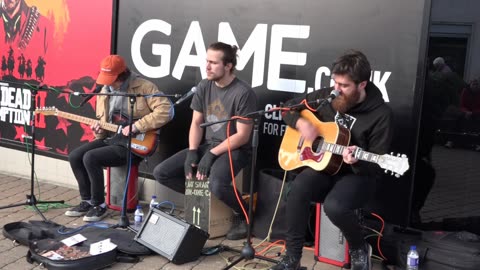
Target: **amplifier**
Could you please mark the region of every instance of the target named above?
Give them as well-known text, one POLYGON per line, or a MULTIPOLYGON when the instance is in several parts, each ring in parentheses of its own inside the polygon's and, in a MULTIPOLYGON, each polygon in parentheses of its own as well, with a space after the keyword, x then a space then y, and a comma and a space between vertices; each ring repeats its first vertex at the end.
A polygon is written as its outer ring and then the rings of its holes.
POLYGON ((316 208, 316 217, 315 244, 314 253, 315 257, 318 261, 342 267, 343 268, 350 268, 350 261, 348 244, 340 229, 333 224, 326 215, 323 208, 323 205, 317 203, 316 208))
POLYGON ((172 216, 158 209, 153 208, 147 215, 135 238, 136 241, 142 244, 176 264, 181 264, 197 260, 201 253, 201 251, 209 237, 208 233, 190 224, 185 221, 172 216))

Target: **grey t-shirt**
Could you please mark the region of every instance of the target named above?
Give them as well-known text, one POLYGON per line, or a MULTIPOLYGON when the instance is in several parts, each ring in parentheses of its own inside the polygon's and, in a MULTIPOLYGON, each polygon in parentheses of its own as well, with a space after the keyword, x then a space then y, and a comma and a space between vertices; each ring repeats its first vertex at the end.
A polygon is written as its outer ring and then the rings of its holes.
MULTIPOLYGON (((197 86, 197 91, 194 96, 190 108, 203 114, 204 118, 204 122, 212 122, 229 119, 233 116, 243 116, 249 113, 257 110, 257 99, 256 95, 250 86, 245 82, 236 77, 229 85, 223 88, 218 87, 214 82, 204 79, 197 86)), ((227 122, 215 124, 207 127, 205 137, 206 142, 215 145, 220 143, 227 138, 227 122)), ((230 124, 230 136, 236 133, 236 124, 235 121, 230 124)), ((249 145, 244 145, 241 149, 248 149, 249 145)), ((244 123, 244 120, 236 120, 244 123)))

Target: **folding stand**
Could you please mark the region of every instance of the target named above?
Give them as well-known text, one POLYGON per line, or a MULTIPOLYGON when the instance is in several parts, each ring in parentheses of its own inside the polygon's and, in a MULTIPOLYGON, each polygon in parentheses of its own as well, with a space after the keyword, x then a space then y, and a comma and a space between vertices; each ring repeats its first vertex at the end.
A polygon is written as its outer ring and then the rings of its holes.
POLYGON ((136 96, 129 96, 130 107, 129 122, 128 120, 129 127, 129 131, 127 149, 127 156, 128 172, 126 176, 126 180, 124 192, 124 196, 122 201, 121 214, 119 222, 117 225, 122 228, 127 228, 129 225, 129 220, 126 213, 127 207, 127 199, 128 189, 130 177, 130 172, 132 160, 131 161, 132 156, 131 145, 132 134, 133 116, 134 105, 136 101, 136 96))
POLYGON ((64 200, 58 201, 37 201, 34 193, 35 171, 35 125, 36 123, 35 118, 36 100, 36 96, 38 91, 46 91, 45 89, 41 89, 41 87, 37 85, 37 89, 31 89, 31 107, 30 109, 32 117, 31 126, 31 138, 32 144, 31 142, 32 147, 31 152, 31 166, 30 189, 30 194, 26 195, 27 199, 24 203, 13 204, 9 205, 0 207, 2 209, 20 206, 24 205, 28 205, 34 208, 34 209, 41 217, 44 221, 48 221, 45 217, 41 212, 36 205, 38 204, 57 203, 64 203, 64 200))

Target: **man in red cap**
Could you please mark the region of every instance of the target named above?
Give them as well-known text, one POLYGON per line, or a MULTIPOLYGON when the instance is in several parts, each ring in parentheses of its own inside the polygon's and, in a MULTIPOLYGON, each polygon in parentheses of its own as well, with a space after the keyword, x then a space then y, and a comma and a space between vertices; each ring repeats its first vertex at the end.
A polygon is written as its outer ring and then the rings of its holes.
MULTIPOLYGON (((69 160, 72 170, 77 180, 82 201, 78 205, 67 211, 65 215, 73 217, 84 216, 83 220, 89 222, 99 221, 106 216, 106 208, 104 194, 104 181, 103 168, 127 165, 128 149, 123 145, 108 144, 108 138, 114 136, 129 136, 129 125, 124 126, 118 135, 110 133, 102 128, 102 124, 112 122, 120 116, 130 116, 129 98, 122 94, 137 94, 133 115, 132 134, 141 133, 160 128, 173 118, 173 106, 168 98, 158 96, 144 97, 148 95, 161 94, 156 85, 149 81, 140 77, 128 68, 123 58, 118 55, 110 55, 102 60, 100 67, 100 73, 95 83, 105 86, 100 93, 120 94, 118 95, 101 95, 96 98, 96 117, 100 120, 91 126, 96 138, 95 140, 77 148, 70 153, 69 160)), ((135 161, 139 161, 141 157, 133 155, 135 161)))

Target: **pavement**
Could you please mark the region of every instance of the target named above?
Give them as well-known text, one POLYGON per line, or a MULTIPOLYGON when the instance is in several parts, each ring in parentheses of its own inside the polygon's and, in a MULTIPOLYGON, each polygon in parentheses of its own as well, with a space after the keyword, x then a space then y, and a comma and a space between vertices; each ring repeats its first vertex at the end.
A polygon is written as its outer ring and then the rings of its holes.
MULTIPOLYGON (((183 269, 202 270, 211 270, 222 269, 240 256, 235 252, 226 251, 210 256, 202 256, 196 261, 180 265, 176 265, 170 262, 165 258, 157 254, 142 257, 138 263, 116 263, 108 269, 154 269, 177 270, 183 269)), ((31 188, 30 180, 19 176, 10 175, 0 172, 0 208, 9 205, 26 203, 26 195, 31 193, 31 188)), ((0 269, 43 269, 37 265, 28 263, 26 259, 27 247, 15 244, 10 240, 1 235, 0 240, 0 269)), ((78 190, 42 182, 43 183, 35 183, 35 195, 37 200, 52 201, 64 200, 66 205, 77 205, 80 200, 78 190)), ((6 224, 13 222, 35 220, 42 220, 41 216, 30 206, 22 205, 0 209, 0 224, 2 228, 6 224)), ((68 227, 75 228, 85 224, 81 218, 73 218, 63 215, 67 208, 54 208, 61 205, 36 204, 46 218, 46 219, 68 227)), ((315 261, 312 249, 305 249, 301 264, 308 269, 338 270, 343 268, 315 261)), ((242 261, 230 269, 267 269, 273 264, 263 260, 255 259, 254 260, 242 261)), ((209 247, 221 244, 233 248, 241 250, 245 240, 231 241, 221 237, 214 239, 208 240, 205 247, 209 247)), ((112 224, 118 224, 121 213, 108 209, 108 216, 104 221, 112 224)), ((252 238, 253 246, 258 253, 262 248, 256 246, 262 239, 252 238)), ((373 270, 384 269, 378 261, 374 261, 373 270)), ((280 248, 272 250, 269 254, 274 254, 280 251, 280 248)), ((128 214, 129 218, 133 219, 132 214, 128 214)))

